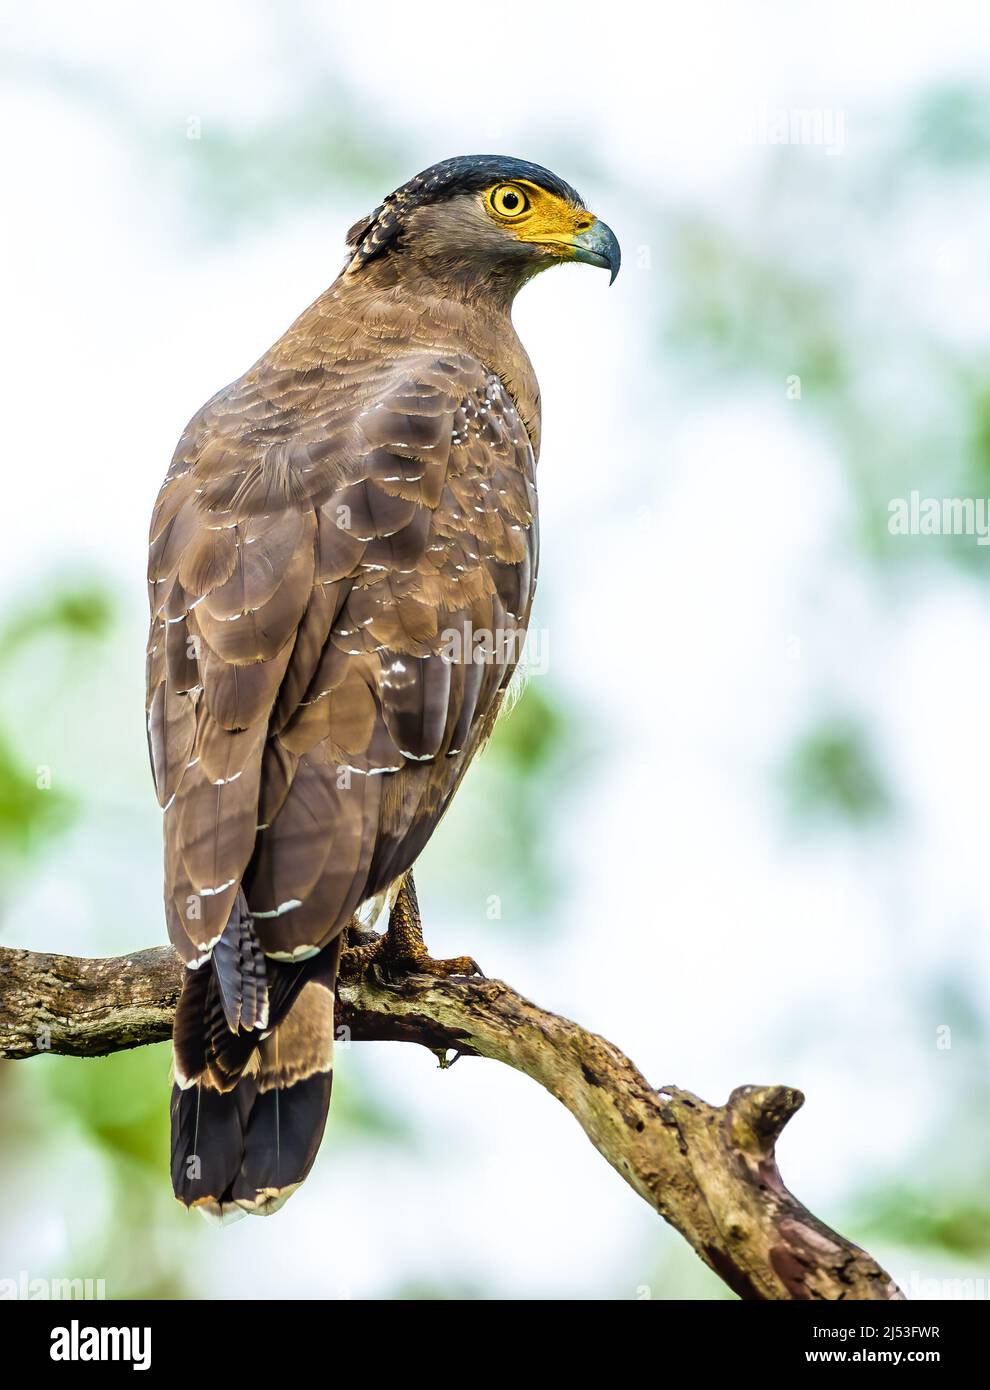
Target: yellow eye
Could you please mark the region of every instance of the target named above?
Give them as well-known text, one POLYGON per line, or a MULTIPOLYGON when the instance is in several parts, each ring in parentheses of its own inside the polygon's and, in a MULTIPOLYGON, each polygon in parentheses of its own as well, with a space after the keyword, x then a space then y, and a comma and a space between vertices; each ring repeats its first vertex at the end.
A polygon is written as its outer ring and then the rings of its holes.
POLYGON ((513 184, 504 184, 493 189, 489 196, 490 205, 498 215, 504 218, 516 218, 529 209, 529 201, 523 189, 513 184))

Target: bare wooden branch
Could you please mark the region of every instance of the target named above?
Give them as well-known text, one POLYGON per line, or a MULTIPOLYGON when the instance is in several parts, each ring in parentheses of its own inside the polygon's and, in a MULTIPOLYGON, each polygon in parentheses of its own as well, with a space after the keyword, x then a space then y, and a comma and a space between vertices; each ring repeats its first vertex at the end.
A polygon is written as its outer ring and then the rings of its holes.
MULTIPOLYGON (((804 1101, 801 1093, 783 1086, 748 1086, 735 1089, 724 1106, 713 1106, 674 1085, 655 1090, 613 1044, 566 1019, 540 1009, 500 981, 411 975, 391 982, 374 973, 349 970, 345 952, 336 1020, 356 1040, 397 1040, 421 1043, 445 1059, 449 1052, 493 1058, 530 1076, 565 1104, 595 1146, 637 1193, 684 1236, 701 1258, 741 1297, 758 1299, 893 1300, 904 1295, 869 1255, 821 1223, 786 1190, 773 1154, 780 1131, 804 1101)), ((91 1057, 168 1038, 181 978, 182 964, 168 946, 111 959, 91 960, 0 948, 0 1057, 14 1060, 47 1052, 91 1057)))

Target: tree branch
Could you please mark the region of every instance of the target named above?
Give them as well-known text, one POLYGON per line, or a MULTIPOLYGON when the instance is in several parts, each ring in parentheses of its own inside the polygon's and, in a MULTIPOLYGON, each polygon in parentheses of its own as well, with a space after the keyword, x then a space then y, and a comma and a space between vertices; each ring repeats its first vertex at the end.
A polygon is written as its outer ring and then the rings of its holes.
MULTIPOLYGON (((803 1103, 802 1093, 783 1086, 746 1086, 734 1090, 725 1106, 713 1106, 672 1085, 656 1091, 613 1044, 568 1020, 542 1010, 500 981, 410 975, 394 983, 349 969, 346 951, 338 990, 337 1025, 353 1040, 400 1040, 420 1043, 439 1054, 445 1066, 447 1051, 499 1060, 537 1081, 566 1106, 598 1150, 640 1196, 681 1233, 699 1255, 741 1298, 896 1300, 904 1296, 871 1257, 812 1216, 785 1188, 775 1162, 775 1143, 785 1124, 803 1103)), ((91 1057, 168 1038, 182 974, 181 962, 169 947, 160 947, 117 958, 94 960, 0 948, 0 1058, 17 1059, 48 1052, 91 1057)))

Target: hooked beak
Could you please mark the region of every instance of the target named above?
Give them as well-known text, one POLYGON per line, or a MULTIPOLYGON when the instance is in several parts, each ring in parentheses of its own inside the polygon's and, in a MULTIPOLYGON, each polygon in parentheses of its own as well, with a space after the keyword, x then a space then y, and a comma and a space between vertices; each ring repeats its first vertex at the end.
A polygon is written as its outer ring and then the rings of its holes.
POLYGON ((581 262, 609 269, 610 273, 610 284, 614 282, 620 268, 621 254, 619 244, 612 230, 603 222, 596 220, 589 229, 574 236, 570 244, 573 249, 572 259, 581 262))

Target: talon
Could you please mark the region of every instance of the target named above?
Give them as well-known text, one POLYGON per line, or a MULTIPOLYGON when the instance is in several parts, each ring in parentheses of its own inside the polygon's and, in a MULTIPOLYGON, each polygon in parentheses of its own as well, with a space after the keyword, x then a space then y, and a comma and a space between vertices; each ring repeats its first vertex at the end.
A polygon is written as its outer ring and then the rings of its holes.
POLYGON ((487 978, 476 961, 469 957, 461 957, 448 960, 434 961, 429 961, 430 972, 442 976, 452 976, 477 977, 483 979, 487 978))
POLYGON ((459 957, 439 960, 432 958, 425 949, 421 951, 407 952, 400 956, 393 956, 390 963, 396 967, 400 973, 430 975, 440 978, 483 976, 476 962, 471 957, 459 957))
POLYGON ((355 948, 351 954, 358 969, 378 971, 387 979, 397 982, 408 974, 422 974, 442 978, 461 977, 486 979, 484 973, 473 958, 465 956, 442 960, 432 959, 423 941, 419 909, 411 872, 401 885, 392 908, 387 932, 372 943, 355 948))

